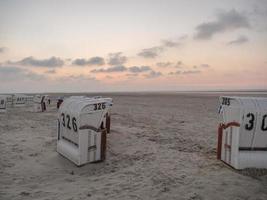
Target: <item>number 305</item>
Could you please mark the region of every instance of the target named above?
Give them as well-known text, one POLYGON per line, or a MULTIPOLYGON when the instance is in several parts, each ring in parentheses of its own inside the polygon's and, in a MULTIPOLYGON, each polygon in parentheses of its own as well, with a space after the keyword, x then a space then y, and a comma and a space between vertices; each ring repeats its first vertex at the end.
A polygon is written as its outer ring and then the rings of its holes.
POLYGON ((73 129, 76 133, 77 132, 77 128, 76 119, 77 118, 73 117, 71 119, 70 115, 67 114, 66 117, 64 113, 61 114, 62 120, 62 124, 65 128, 66 126, 69 130, 73 129), (71 125, 72 123, 72 127, 71 125))

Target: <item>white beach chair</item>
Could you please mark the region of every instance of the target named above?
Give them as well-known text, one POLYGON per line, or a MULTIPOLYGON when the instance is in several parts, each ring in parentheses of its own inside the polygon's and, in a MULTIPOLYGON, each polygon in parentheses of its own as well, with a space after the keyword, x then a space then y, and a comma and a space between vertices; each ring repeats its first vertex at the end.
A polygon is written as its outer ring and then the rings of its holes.
POLYGON ((0 95, 0 112, 2 113, 6 112, 7 104, 7 96, 3 95, 0 95))
POLYGON ((267 168, 267 98, 241 97, 230 97, 224 96, 220 98, 220 113, 223 118, 218 130, 218 135, 217 158, 223 161, 229 165, 237 169, 252 168, 267 168))
POLYGON ((88 163, 93 162, 100 161, 105 159, 106 143, 106 130, 103 121, 105 121, 106 115, 110 108, 110 102, 113 100, 109 98, 102 98, 96 99, 84 97, 72 97, 65 99, 59 109, 58 122, 57 150, 59 153, 73 162, 78 166, 88 163))

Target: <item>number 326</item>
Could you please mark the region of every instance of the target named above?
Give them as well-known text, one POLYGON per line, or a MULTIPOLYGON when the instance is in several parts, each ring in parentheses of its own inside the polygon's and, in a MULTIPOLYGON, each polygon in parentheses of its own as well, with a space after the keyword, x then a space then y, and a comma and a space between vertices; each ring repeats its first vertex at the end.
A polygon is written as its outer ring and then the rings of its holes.
POLYGON ((77 128, 76 119, 77 118, 73 117, 71 119, 70 115, 67 114, 65 118, 65 114, 63 113, 61 114, 62 120, 62 124, 65 128, 66 127, 71 130, 72 129, 76 132, 77 132, 77 128), (72 123, 72 127, 71 125, 72 123))

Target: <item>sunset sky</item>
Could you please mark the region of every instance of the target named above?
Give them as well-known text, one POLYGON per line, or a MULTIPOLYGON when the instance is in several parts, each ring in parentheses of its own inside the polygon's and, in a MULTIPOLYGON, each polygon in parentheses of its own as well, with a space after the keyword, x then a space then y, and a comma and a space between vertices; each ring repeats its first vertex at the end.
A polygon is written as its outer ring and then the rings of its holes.
POLYGON ((37 0, 0 0, 0 93, 15 92, 82 92, 117 91, 206 90, 267 89, 267 0, 262 0, 164 0, 136 0, 132 1, 124 0, 89 1, 37 0))

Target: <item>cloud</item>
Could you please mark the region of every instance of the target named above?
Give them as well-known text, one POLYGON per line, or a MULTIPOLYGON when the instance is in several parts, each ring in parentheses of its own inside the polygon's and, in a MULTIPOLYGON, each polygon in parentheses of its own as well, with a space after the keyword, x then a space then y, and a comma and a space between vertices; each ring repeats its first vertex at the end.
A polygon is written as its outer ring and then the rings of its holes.
POLYGON ((245 43, 246 43, 250 40, 245 36, 239 36, 238 38, 227 43, 229 45, 239 45, 245 43))
POLYGON ((248 18, 243 14, 238 12, 234 9, 233 9, 229 11, 224 11, 220 13, 217 14, 217 18, 216 20, 200 24, 196 28, 197 34, 196 32, 195 39, 200 39, 204 40, 206 39, 210 39, 214 36, 213 35, 227 31, 233 30, 241 28, 250 28, 250 24, 248 18))
POLYGON ((160 46, 158 46, 154 47, 145 49, 142 49, 142 51, 136 55, 146 58, 154 58, 158 56, 160 52, 161 53, 162 52, 164 48, 160 46))
POLYGON ((133 66, 128 68, 122 65, 123 66, 116 66, 108 68, 104 68, 91 70, 92 73, 101 73, 118 72, 125 72, 127 71, 131 73, 141 73, 145 72, 150 71, 152 70, 150 66, 133 66))
POLYGON ((46 74, 55 74, 56 72, 56 70, 54 69, 49 70, 45 71, 46 74))
POLYGON ((45 79, 45 76, 41 74, 38 74, 26 69, 18 68, 20 67, 8 66, 0 66, 0 80, 3 81, 13 81, 30 80, 40 80, 45 79))
POLYGON ((138 73, 129 73, 131 74, 126 74, 126 76, 131 77, 135 77, 139 75, 138 73))
MULTIPOLYGON (((176 63, 166 62, 160 62, 156 64, 159 67, 171 68, 184 69, 189 68, 187 69, 192 68, 188 66, 187 66, 181 61, 177 61, 176 63)), ((203 68, 201 69, 208 68, 211 66, 208 64, 199 64, 201 65, 196 65, 192 66, 193 69, 196 69, 203 68)), ((169 75, 175 74, 179 74, 180 70, 177 71, 178 73, 174 72, 170 72, 172 73, 169 75)))
POLYGON ((185 39, 188 36, 181 36, 183 37, 179 38, 179 41, 168 39, 161 40, 161 44, 160 45, 149 48, 142 49, 137 55, 141 57, 148 58, 153 58, 157 57, 163 52, 170 48, 176 48, 181 46, 183 44, 180 41, 185 39))
POLYGON ((0 47, 0 53, 4 53, 8 50, 7 49, 6 47, 0 47))
POLYGON ((182 68, 184 64, 183 63, 182 61, 178 61, 175 66, 175 68, 182 68))
POLYGON ((178 71, 168 73, 170 74, 168 75, 180 75, 181 73, 181 71, 179 69, 178 71))
POLYGON ((202 72, 199 70, 188 70, 184 71, 178 70, 174 72, 170 72, 169 75, 185 75, 194 74, 198 74, 202 72))
POLYGON ((201 64, 200 67, 205 68, 210 68, 210 65, 208 64, 201 64))
POLYGON ((147 74, 143 75, 147 78, 156 78, 162 76, 162 73, 161 72, 157 72, 152 70, 149 74, 147 74))
POLYGON ((189 35, 185 34, 181 36, 180 35, 179 40, 184 40, 188 38, 188 36, 189 35))
POLYGON ((253 6, 253 8, 251 12, 252 15, 258 15, 262 17, 266 17, 267 15, 267 5, 265 0, 260 0, 262 1, 257 1, 257 4, 253 6))
POLYGON ((16 64, 26 66, 42 67, 46 67, 51 68, 60 67, 64 65, 64 61, 60 58, 58 57, 54 57, 54 56, 50 58, 46 59, 35 59, 35 58, 31 56, 32 57, 27 57, 19 61, 15 62, 13 62, 9 61, 8 64, 16 64))
POLYGON ((25 73, 25 78, 32 80, 36 80, 35 81, 46 79, 46 77, 44 75, 35 73, 30 71, 29 71, 25 73))
POLYGON ((113 77, 108 75, 106 75, 105 78, 109 79, 113 79, 113 77))
POLYGON ((96 56, 98 57, 93 57, 89 59, 80 58, 76 59, 71 63, 74 65, 83 66, 87 65, 90 66, 95 65, 100 66, 105 64, 104 58, 100 57, 96 56))
POLYGON ((96 80, 95 77, 83 75, 84 74, 79 74, 81 75, 72 75, 68 76, 69 79, 80 80, 96 80))
POLYGON ((171 62, 159 62, 155 64, 159 67, 162 67, 163 68, 172 66, 173 63, 171 62))
POLYGON ((248 11, 249 16, 251 21, 253 24, 253 29, 258 32, 266 32, 267 30, 267 25, 266 21, 267 15, 267 5, 266 0, 256 0, 258 1, 253 1, 253 5, 250 7, 250 11, 248 11))
POLYGON ((152 70, 149 66, 139 66, 141 67, 135 66, 131 66, 133 67, 129 67, 128 70, 133 73, 140 73, 152 70))
POLYGON ((181 44, 182 43, 170 40, 162 40, 162 43, 164 47, 170 47, 171 48, 180 46, 181 44))
POLYGON ((202 64, 198 65, 194 65, 193 67, 194 69, 203 68, 210 68, 210 65, 208 64, 202 64))
POLYGON ((127 62, 127 58, 126 56, 122 56, 122 52, 119 52, 115 53, 110 53, 109 55, 108 64, 114 66, 118 65, 122 65, 127 62))
POLYGON ((186 70, 188 71, 183 71, 182 74, 197 74, 202 72, 199 70, 186 70))
POLYGON ((78 74, 80 75, 73 75, 63 76, 58 78, 59 81, 97 81, 95 78, 95 77, 90 76, 82 74, 78 74))
POLYGON ((104 68, 91 70, 92 73, 106 73, 119 72, 123 72, 128 70, 125 66, 121 65, 123 66, 116 66, 108 68, 104 68))
POLYGON ((186 67, 185 66, 182 61, 177 61, 176 63, 168 62, 159 62, 155 64, 159 67, 164 67, 162 68, 166 67, 165 68, 167 67, 180 68, 186 67))
POLYGON ((170 48, 175 48, 181 46, 181 43, 173 40, 162 40, 161 43, 162 43, 161 45, 149 48, 143 49, 137 54, 138 56, 146 58, 154 58, 160 56, 158 55, 167 49, 170 48))

